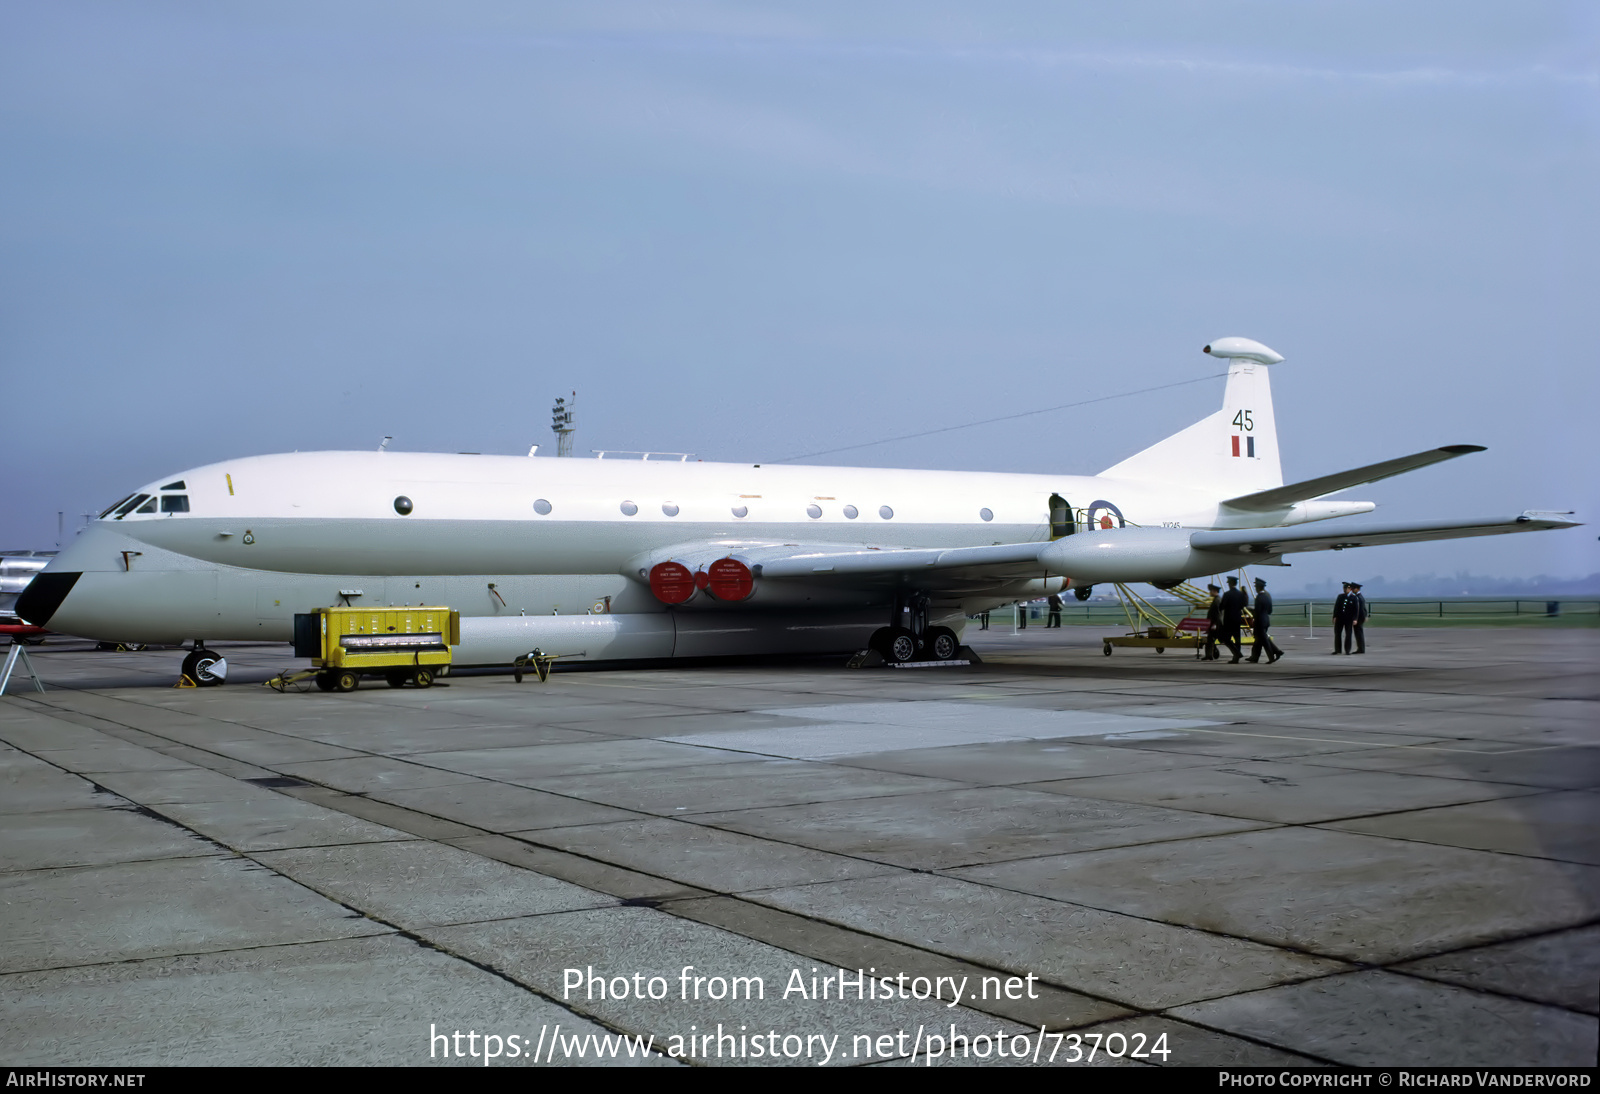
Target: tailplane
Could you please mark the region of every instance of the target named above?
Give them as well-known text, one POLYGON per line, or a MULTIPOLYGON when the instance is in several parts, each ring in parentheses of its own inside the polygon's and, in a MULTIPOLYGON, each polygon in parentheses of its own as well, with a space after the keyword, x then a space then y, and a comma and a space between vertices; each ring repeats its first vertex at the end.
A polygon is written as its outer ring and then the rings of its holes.
POLYGON ((1268 369, 1284 359, 1265 345, 1245 338, 1222 338, 1205 347, 1205 353, 1230 360, 1222 410, 1102 472, 1102 477, 1149 481, 1213 493, 1224 498, 1270 490, 1283 485, 1268 369))

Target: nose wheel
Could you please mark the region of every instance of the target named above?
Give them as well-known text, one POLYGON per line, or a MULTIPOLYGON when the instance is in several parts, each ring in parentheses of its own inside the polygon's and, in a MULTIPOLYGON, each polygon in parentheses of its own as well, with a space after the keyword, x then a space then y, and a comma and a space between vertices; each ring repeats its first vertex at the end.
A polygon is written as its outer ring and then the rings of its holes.
POLYGON ((226 682, 227 664, 225 658, 213 651, 203 648, 198 648, 187 654, 182 663, 181 673, 197 686, 204 687, 218 686, 226 682))

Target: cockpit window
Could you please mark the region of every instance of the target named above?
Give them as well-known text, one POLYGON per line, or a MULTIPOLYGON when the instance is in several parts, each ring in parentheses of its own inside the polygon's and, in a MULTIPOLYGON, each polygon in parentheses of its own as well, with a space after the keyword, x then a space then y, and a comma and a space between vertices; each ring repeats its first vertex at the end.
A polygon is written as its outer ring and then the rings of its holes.
POLYGON ((152 514, 156 512, 156 499, 153 497, 142 506, 134 511, 139 514, 152 514))
POLYGON ((108 507, 101 513, 97 519, 104 519, 110 515, 123 504, 132 499, 133 495, 129 495, 108 507))
POLYGON ((129 512, 150 499, 151 496, 146 494, 138 494, 123 503, 117 508, 114 519, 120 520, 129 512))
POLYGON ((161 500, 161 511, 167 513, 184 513, 189 512, 189 500, 186 495, 162 495, 161 500))
POLYGON ((162 486, 160 489, 164 491, 173 490, 184 490, 186 487, 184 480, 179 480, 162 486))

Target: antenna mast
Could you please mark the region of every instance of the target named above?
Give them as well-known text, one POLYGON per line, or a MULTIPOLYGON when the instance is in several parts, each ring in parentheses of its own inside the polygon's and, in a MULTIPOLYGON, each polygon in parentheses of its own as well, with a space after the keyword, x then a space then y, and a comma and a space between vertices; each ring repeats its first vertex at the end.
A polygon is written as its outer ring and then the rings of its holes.
POLYGON ((568 397, 557 397, 552 412, 552 428, 557 436, 557 457, 570 457, 572 453, 573 435, 575 431, 574 417, 575 405, 575 391, 568 397))

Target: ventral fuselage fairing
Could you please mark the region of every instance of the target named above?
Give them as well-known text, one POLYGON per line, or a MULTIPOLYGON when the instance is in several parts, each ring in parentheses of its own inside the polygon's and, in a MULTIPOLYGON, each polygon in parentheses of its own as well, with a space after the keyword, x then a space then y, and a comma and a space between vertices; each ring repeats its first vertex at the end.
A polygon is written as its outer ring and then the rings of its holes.
POLYGON ((505 664, 533 649, 591 660, 854 649, 891 631, 958 630, 967 616, 1022 599, 1105 581, 1176 581, 1250 564, 1275 564, 1292 551, 1524 531, 1572 523, 1545 518, 1374 526, 1330 540, 1305 524, 1370 511, 1372 503, 1326 500, 1323 495, 1481 449, 1453 445, 1286 487, 1282 479, 1268 373, 1280 356, 1247 339, 1222 339, 1206 350, 1230 361, 1222 410, 1095 476, 364 452, 301 453, 244 458, 187 470, 144 487, 108 510, 57 557, 18 604, 19 615, 51 629, 109 640, 166 643, 220 639, 291 640, 294 615, 330 605, 445 604, 463 613, 457 663, 505 664))

